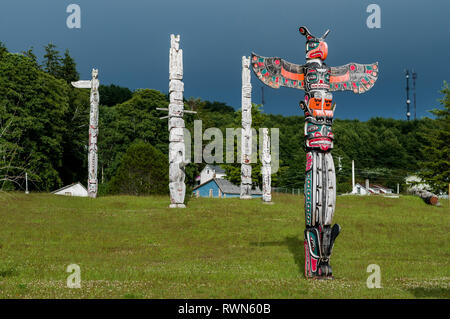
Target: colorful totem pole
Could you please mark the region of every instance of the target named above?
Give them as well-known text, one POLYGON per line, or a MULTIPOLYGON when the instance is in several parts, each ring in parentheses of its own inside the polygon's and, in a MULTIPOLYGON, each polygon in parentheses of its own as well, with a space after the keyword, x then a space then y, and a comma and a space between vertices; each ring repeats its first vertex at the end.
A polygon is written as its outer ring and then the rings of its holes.
POLYGON ((98 169, 97 140, 98 134, 99 100, 99 90, 98 69, 92 69, 92 80, 72 82, 72 85, 76 88, 91 88, 90 101, 90 114, 89 133, 88 156, 88 196, 95 199, 97 195, 98 185, 97 173, 98 169))
POLYGON ((363 93, 369 90, 374 84, 378 76, 378 63, 366 64, 351 63, 338 67, 329 67, 323 61, 327 58, 328 48, 324 40, 329 30, 320 38, 313 36, 306 27, 300 27, 299 31, 306 39, 306 64, 302 65, 293 64, 277 57, 264 57, 252 54, 252 66, 255 73, 263 83, 273 88, 277 88, 281 86, 305 90, 304 100, 299 103, 305 115, 305 140, 306 160, 305 197, 305 217, 306 229, 304 233, 305 263, 305 277, 310 278, 332 278, 332 270, 330 264, 330 258, 335 240, 341 229, 339 225, 331 226, 335 208, 336 194, 336 185, 334 163, 330 152, 333 147, 332 123, 335 109, 330 92, 342 90, 350 90, 356 93, 363 93))

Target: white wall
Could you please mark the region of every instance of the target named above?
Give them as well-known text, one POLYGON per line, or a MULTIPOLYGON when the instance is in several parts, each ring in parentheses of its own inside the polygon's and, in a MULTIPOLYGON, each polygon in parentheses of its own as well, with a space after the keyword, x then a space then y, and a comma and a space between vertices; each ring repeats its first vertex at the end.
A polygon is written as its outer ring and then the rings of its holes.
POLYGON ((352 194, 363 195, 368 195, 369 193, 364 187, 359 184, 356 184, 352 191, 352 194))
POLYGON ((201 171, 200 178, 201 176, 200 183, 201 184, 202 184, 208 181, 213 178, 214 174, 214 170, 212 170, 208 165, 201 171))
POLYGON ((74 196, 81 197, 88 197, 88 193, 86 189, 81 185, 80 184, 76 184, 69 187, 53 194, 57 195, 74 196))
MULTIPOLYGON (((204 169, 201 171, 200 176, 200 184, 202 184, 214 178, 214 175, 215 171, 208 165, 206 165, 204 169)), ((226 177, 226 174, 224 173, 216 173, 215 176, 217 178, 222 178, 226 177)))

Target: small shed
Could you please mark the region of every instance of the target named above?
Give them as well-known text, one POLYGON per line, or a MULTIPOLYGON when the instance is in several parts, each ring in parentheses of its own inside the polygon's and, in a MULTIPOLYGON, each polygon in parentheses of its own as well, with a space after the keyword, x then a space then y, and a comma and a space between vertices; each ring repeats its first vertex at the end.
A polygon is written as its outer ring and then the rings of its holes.
POLYGON ((70 185, 68 185, 60 189, 53 191, 52 194, 59 195, 71 196, 82 197, 88 197, 88 192, 86 188, 79 182, 78 183, 74 183, 70 185))
MULTIPOLYGON (((240 187, 235 185, 229 181, 225 179, 219 178, 214 178, 198 186, 193 189, 193 195, 197 197, 227 198, 240 197, 240 187)), ((262 198, 262 191, 258 188, 252 190, 252 198, 262 198)))
POLYGON ((385 187, 381 185, 375 185, 375 184, 370 186, 371 189, 375 190, 376 193, 383 194, 393 194, 393 190, 389 188, 385 187))
POLYGON ((351 193, 351 194, 364 195, 368 195, 376 193, 371 189, 369 187, 368 189, 365 187, 358 183, 356 183, 351 193))

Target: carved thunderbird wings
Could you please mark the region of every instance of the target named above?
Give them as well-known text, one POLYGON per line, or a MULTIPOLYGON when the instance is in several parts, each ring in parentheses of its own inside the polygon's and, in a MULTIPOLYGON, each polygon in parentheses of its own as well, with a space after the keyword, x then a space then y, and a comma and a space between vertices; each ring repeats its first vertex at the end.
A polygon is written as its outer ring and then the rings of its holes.
POLYGON ((277 89, 281 86, 299 89, 304 89, 304 66, 291 63, 277 57, 263 57, 252 53, 251 63, 254 72, 262 82, 271 87, 277 89))
POLYGON ((371 89, 374 85, 378 77, 378 62, 370 64, 366 64, 350 63, 342 66, 336 67, 331 67, 330 86, 330 91, 349 90, 353 91, 355 93, 363 93, 371 89))
MULTIPOLYGON (((305 70, 306 65, 300 65, 289 62, 277 57, 265 57, 252 53, 251 63, 254 72, 263 83, 278 90, 281 86, 304 90, 305 70)), ((378 77, 378 62, 370 64, 365 64, 351 63, 341 66, 335 67, 331 67, 331 72, 329 80, 330 87, 329 91, 351 90, 355 93, 363 93, 369 90, 373 87, 378 77)))

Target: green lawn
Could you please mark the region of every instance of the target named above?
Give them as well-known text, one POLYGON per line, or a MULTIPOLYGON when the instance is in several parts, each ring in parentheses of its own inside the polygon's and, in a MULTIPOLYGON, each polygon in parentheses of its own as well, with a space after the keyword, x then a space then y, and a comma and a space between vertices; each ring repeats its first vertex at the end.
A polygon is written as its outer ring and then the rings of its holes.
POLYGON ((430 207, 417 197, 403 196, 398 198, 338 196, 335 220, 343 229, 336 242, 331 261, 335 277, 333 281, 305 280, 304 275, 303 231, 304 227, 303 197, 291 195, 274 195, 275 205, 262 205, 259 200, 242 201, 238 199, 191 199, 187 209, 169 209, 167 197, 130 197, 126 196, 102 197, 95 200, 42 194, 2 193, 0 197, 0 298, 428 298, 450 298, 450 258, 449 230, 450 212, 447 200, 441 200, 443 207, 430 207), (81 289, 66 288, 66 266, 74 263, 81 267, 81 289), (365 271, 370 263, 381 266, 381 289, 368 289, 365 282, 370 274, 365 271))

